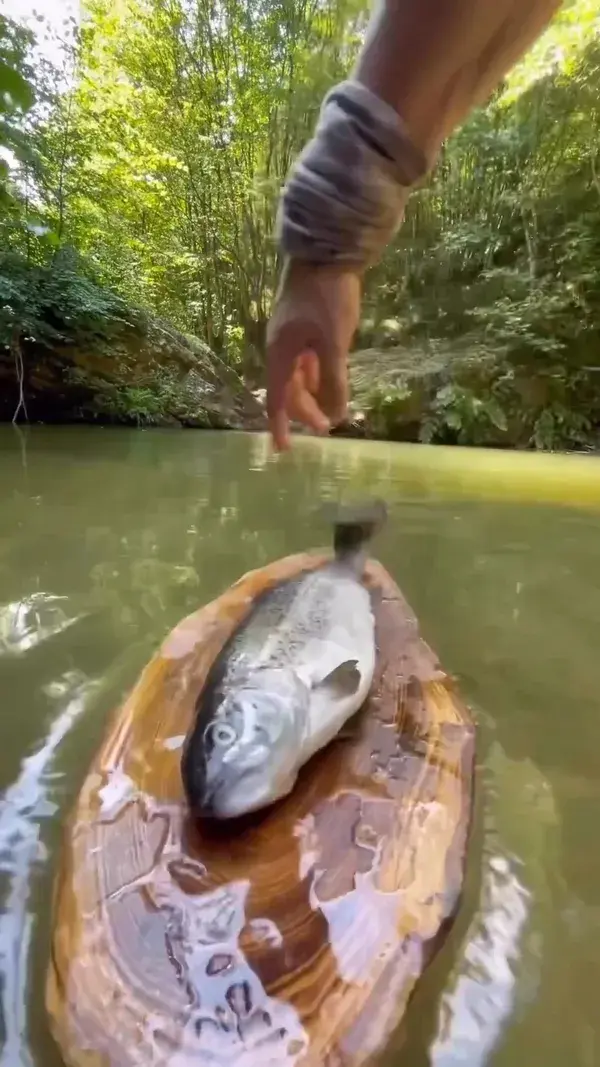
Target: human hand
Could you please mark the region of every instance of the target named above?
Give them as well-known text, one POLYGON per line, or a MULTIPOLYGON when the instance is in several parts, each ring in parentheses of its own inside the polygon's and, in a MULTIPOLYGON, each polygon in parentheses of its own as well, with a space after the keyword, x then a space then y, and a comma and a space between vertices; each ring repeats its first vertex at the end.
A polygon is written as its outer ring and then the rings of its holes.
POLYGON ((359 319, 361 288, 360 274, 346 267, 317 265, 294 260, 286 266, 267 332, 267 409, 271 434, 276 450, 289 449, 289 420, 293 419, 303 423, 319 433, 325 433, 345 416, 348 399, 347 356, 359 319))

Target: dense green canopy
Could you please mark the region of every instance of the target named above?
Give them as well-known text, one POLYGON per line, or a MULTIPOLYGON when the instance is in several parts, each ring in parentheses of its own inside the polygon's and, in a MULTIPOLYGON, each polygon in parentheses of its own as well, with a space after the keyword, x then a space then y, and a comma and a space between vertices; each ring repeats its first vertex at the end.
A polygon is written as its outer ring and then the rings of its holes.
MULTIPOLYGON (((10 344, 15 335, 59 329, 46 308, 54 263, 63 273, 59 301, 65 301, 65 248, 69 248, 75 291, 66 318, 77 324, 81 300, 88 319, 121 313, 125 303, 141 305, 201 339, 255 384, 260 383, 266 325, 278 268, 273 233, 278 191, 295 154, 310 135, 325 89, 345 75, 360 43, 369 11, 356 0, 89 0, 80 26, 65 24, 61 69, 32 59, 32 35, 0 15, 0 161, 0 320, 0 343, 10 344), (27 285, 22 266, 37 269, 38 285, 27 285)), ((564 6, 555 22, 490 101, 447 144, 433 176, 411 199, 404 225, 380 265, 369 273, 359 344, 373 348, 372 372, 359 379, 361 405, 392 421, 401 415, 408 379, 387 349, 400 345, 424 359, 436 356, 452 370, 437 385, 420 436, 481 442, 508 433, 512 443, 551 447, 588 442, 600 421, 598 378, 600 255, 600 5, 597 0, 576 0, 564 6)))

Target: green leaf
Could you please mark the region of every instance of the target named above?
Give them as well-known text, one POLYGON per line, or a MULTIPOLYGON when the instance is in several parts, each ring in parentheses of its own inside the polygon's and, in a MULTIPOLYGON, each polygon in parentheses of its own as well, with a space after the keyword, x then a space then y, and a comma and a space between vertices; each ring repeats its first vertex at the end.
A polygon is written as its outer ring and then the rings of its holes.
POLYGON ((506 432, 508 427, 506 416, 499 403, 493 398, 491 398, 485 402, 485 411, 487 415, 496 428, 503 432, 506 432))
POLYGON ((0 58, 0 105, 3 98, 5 106, 19 107, 23 111, 29 110, 33 105, 35 98, 35 93, 33 87, 19 71, 9 66, 4 60, 0 58))

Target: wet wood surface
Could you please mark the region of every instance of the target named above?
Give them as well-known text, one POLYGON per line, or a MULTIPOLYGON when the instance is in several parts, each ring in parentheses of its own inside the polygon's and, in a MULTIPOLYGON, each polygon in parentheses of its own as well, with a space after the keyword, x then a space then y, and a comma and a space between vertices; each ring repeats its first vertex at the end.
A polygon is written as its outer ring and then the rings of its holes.
POLYGON ((325 554, 300 554, 248 574, 215 601, 182 621, 169 635, 110 724, 66 826, 54 902, 54 923, 45 997, 53 1033, 69 1066, 81 1067, 207 1067, 356 1067, 373 1061, 402 1019, 411 993, 455 911, 461 891, 471 814, 475 730, 468 713, 420 633, 415 619, 394 582, 380 564, 369 562, 365 579, 375 592, 378 663, 371 694, 349 736, 335 741, 306 765, 291 796, 261 814, 213 829, 188 818, 180 775, 181 746, 211 661, 266 586, 323 562, 325 554))

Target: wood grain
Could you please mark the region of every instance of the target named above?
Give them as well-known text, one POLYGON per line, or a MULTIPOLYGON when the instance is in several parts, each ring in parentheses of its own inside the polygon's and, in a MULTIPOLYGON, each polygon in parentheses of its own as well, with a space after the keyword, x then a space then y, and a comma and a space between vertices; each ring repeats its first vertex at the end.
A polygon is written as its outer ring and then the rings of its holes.
POLYGON ((375 591, 378 664, 372 692, 349 738, 336 740, 305 767, 291 796, 260 815, 215 828, 192 822, 186 813, 180 776, 181 744, 209 666, 260 591, 329 557, 322 553, 290 556, 246 575, 218 599, 181 622, 165 640, 114 719, 88 773, 67 826, 55 889, 53 934, 45 997, 52 1030, 67 1063, 76 1067, 293 1067, 360 1067, 379 1053, 403 1016, 409 996, 457 905, 462 885, 472 803, 474 727, 452 684, 419 634, 416 620, 386 570, 370 561, 364 579, 375 591))

